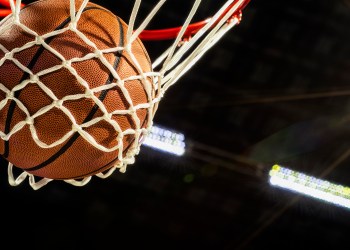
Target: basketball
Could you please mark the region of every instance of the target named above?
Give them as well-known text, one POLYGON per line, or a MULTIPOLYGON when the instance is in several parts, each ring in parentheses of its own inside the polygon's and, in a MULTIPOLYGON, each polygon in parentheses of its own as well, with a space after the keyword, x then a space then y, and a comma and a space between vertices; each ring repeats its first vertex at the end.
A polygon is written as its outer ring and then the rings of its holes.
MULTIPOLYGON (((53 179, 78 179, 98 174, 111 168, 120 162, 136 142, 137 137, 132 131, 146 127, 151 118, 151 111, 148 105, 155 91, 150 77, 136 78, 144 72, 151 72, 151 62, 145 48, 140 39, 136 39, 131 45, 132 55, 124 50, 114 51, 110 49, 127 46, 127 24, 117 16, 103 7, 89 2, 82 12, 75 29, 69 26, 71 18, 69 0, 42 0, 31 4, 22 9, 19 15, 19 25, 8 18, 2 22, 1 26, 9 26, 0 36, 0 43, 5 49, 0 49, 0 59, 4 60, 0 67, 0 106, 0 129, 8 138, 0 140, 0 154, 15 166, 35 176, 53 179), (106 149, 119 148, 108 152, 91 144, 91 139, 106 149), (110 66, 118 73, 119 79, 111 72, 110 66), (107 88, 110 84, 119 82, 112 88, 107 88), (34 42, 34 46, 26 46, 34 42), (105 119, 109 115, 110 122, 105 119), (1 102, 10 97, 6 102, 1 102), (38 145, 39 140, 43 145, 38 145)), ((77 12, 84 1, 77 0, 75 3, 77 12)))

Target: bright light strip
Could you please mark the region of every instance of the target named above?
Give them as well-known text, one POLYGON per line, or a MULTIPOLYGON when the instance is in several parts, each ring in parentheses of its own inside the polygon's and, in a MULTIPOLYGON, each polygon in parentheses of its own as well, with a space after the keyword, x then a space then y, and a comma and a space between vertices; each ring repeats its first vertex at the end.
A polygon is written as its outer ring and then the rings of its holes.
POLYGON ((321 200, 343 207, 350 208, 350 187, 343 186, 310 176, 304 174, 287 168, 282 167, 278 165, 274 165, 269 173, 270 179, 270 184, 277 186, 315 198, 321 200))
POLYGON ((185 152, 185 137, 183 134, 174 132, 167 129, 161 128, 154 125, 151 129, 150 133, 148 135, 145 139, 143 143, 143 145, 156 149, 169 153, 180 156, 184 154, 185 152))

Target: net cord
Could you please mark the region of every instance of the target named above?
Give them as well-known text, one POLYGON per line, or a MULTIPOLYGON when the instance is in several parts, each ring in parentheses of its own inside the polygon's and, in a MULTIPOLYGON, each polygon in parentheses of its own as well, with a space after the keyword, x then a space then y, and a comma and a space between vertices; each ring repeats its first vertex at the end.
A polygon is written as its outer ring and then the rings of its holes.
MULTIPOLYGON (((9 60, 13 63, 30 77, 10 90, 0 82, 0 91, 6 92, 6 98, 0 102, 0 110, 4 108, 9 101, 14 101, 26 116, 25 120, 17 123, 8 134, 0 131, 1 140, 8 140, 22 129, 28 125, 35 143, 42 148, 51 148, 61 145, 77 132, 92 145, 102 151, 107 152, 118 150, 118 163, 107 171, 94 175, 100 178, 107 178, 117 169, 121 172, 125 172, 128 165, 135 163, 135 156, 139 154, 141 143, 141 139, 147 135, 153 123, 153 117, 164 94, 173 85, 211 48, 233 27, 239 23, 239 19, 232 16, 246 0, 228 0, 212 18, 208 19, 207 24, 188 40, 183 40, 187 28, 192 21, 202 1, 200 0, 195 1, 180 31, 171 46, 162 53, 152 64, 153 72, 144 72, 132 50, 132 44, 161 9, 166 0, 160 0, 136 29, 134 28, 142 0, 136 0, 129 19, 126 46, 101 50, 84 34, 77 29, 77 24, 89 0, 84 0, 76 12, 76 0, 69 0, 71 22, 67 27, 41 35, 25 26, 20 21, 19 15, 22 5, 21 0, 10 0, 10 6, 12 13, 0 22, 0 33, 8 31, 13 24, 18 26, 36 39, 10 51, 0 43, 0 49, 5 55, 0 61, 0 66, 9 60), (72 121, 72 129, 58 140, 50 144, 41 140, 35 127, 35 119, 55 108, 59 109, 72 121), (94 53, 90 53, 80 58, 73 58, 68 60, 58 51, 44 41, 49 38, 63 33, 69 30, 75 32, 87 45, 94 49, 94 53), (84 94, 68 95, 60 99, 39 79, 43 76, 64 68, 68 70, 86 90, 84 94), (35 74, 13 56, 17 53, 32 47, 33 46, 42 46, 61 60, 62 64, 43 70, 35 74), (78 74, 72 64, 96 58, 111 72, 115 80, 110 84, 91 89, 88 83, 78 74), (53 100, 51 104, 44 107, 32 115, 21 101, 15 97, 14 93, 23 89, 30 84, 36 84, 53 100), (95 118, 83 124, 78 124, 74 116, 69 109, 64 106, 66 101, 78 100, 84 98, 92 99, 102 112, 103 116, 95 118), (103 55, 107 53, 113 53, 120 51, 128 53, 139 74, 122 79, 113 67, 103 55), (86 129, 102 121, 106 121, 113 126, 118 135, 116 146, 108 148, 98 143, 93 136, 88 133, 86 129), (120 89, 128 103, 130 108, 125 110, 116 110, 109 113, 103 103, 96 97, 95 92, 111 89, 116 87, 120 89), (125 82, 135 80, 141 81, 147 94, 147 102, 135 106, 125 86, 125 82), (135 123, 136 128, 123 131, 117 122, 112 119, 112 115, 130 115, 135 123), (140 120, 136 113, 140 109, 147 109, 150 116, 146 128, 142 128, 140 120), (126 134, 136 136, 133 143, 125 156, 123 156, 123 138, 126 134), (237 2, 228 12, 227 9, 233 2, 237 2), (155 90, 156 95, 152 96, 152 89, 155 90), (154 81, 150 85, 149 78, 154 81)), ((35 191, 53 180, 44 177, 39 180, 33 175, 24 171, 16 178, 13 172, 13 163, 8 164, 8 178, 10 185, 17 186, 28 177, 30 185, 35 191)), ((78 180, 63 180, 75 186, 84 186, 91 180, 91 176, 78 180)))

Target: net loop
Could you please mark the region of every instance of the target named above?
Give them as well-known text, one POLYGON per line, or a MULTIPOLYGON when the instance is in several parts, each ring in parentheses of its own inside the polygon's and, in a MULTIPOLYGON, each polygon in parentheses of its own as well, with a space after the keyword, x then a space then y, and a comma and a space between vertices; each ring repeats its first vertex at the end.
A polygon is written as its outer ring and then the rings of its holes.
MULTIPOLYGON (((94 174, 100 178, 107 178, 116 170, 124 173, 128 166, 135 163, 135 157, 139 154, 141 146, 153 125, 153 118, 160 102, 168 89, 172 86, 212 47, 232 28, 242 20, 242 10, 250 0, 227 0, 212 17, 200 22, 193 23, 193 18, 202 4, 202 0, 196 0, 181 26, 174 28, 153 31, 145 29, 157 14, 161 12, 166 0, 159 0, 143 20, 138 20, 143 1, 136 0, 130 15, 125 44, 121 46, 101 49, 85 34, 79 30, 78 24, 84 10, 89 4, 89 0, 76 0, 66 0, 70 8, 70 21, 65 27, 43 34, 39 34, 20 22, 20 12, 24 6, 20 0, 0 0, 0 5, 7 8, 8 14, 0 11, 5 17, 0 23, 0 35, 11 32, 10 27, 16 27, 34 38, 20 47, 11 49, 0 43, 0 49, 4 54, 0 60, 0 67, 6 63, 12 64, 29 76, 11 89, 0 82, 0 92, 4 97, 0 102, 0 111, 4 110, 7 105, 12 102, 19 108, 25 117, 9 130, 0 130, 1 140, 8 141, 17 133, 28 126, 33 140, 38 146, 44 149, 52 148, 63 144, 76 133, 95 148, 106 153, 118 151, 116 163, 105 172, 94 174), (67 118, 72 129, 53 142, 48 142, 39 137, 36 120, 52 110, 57 109, 67 118), (152 59, 152 71, 144 71, 133 51, 132 43, 138 38, 146 40, 173 39, 172 44, 164 51, 152 59), (92 51, 80 57, 67 58, 49 44, 49 40, 68 31, 72 32, 88 46, 92 51), (38 45, 62 61, 54 66, 43 69, 35 73, 30 67, 23 64, 16 58, 16 54, 38 45), (68 94, 62 97, 55 95, 54 91, 43 83, 43 77, 63 69, 67 70, 77 81, 83 92, 74 94, 68 94), (92 59, 97 60, 108 72, 113 80, 108 84, 92 88, 88 82, 74 69, 74 64, 84 62, 92 59), (30 84, 35 85, 42 90, 50 101, 47 105, 34 112, 30 112, 24 103, 15 93, 26 88, 30 84), (82 100, 89 99, 100 111, 101 115, 92 118, 79 124, 70 109, 66 107, 65 102, 82 100), (89 132, 88 128, 96 125, 102 121, 107 122, 115 132, 115 145, 108 147, 98 142, 89 132), (119 73, 106 58, 107 53, 123 53, 132 63, 136 70, 137 74, 126 77, 119 73), (97 92, 108 91, 112 89, 118 89, 127 104, 124 109, 108 111, 103 102, 96 96, 97 92), (135 105, 131 94, 126 87, 127 82, 136 80, 141 83, 146 93, 146 101, 135 105), (116 115, 126 115, 132 120, 134 127, 123 130, 117 121, 112 118, 116 115), (142 125, 138 114, 139 110, 146 110, 148 117, 146 124, 142 125), (133 136, 133 140, 125 151, 125 136, 133 136), (136 29, 134 23, 141 23, 136 29)), ((28 178, 30 186, 36 190, 48 184, 53 179, 45 178, 39 178, 25 171, 15 178, 13 173, 14 165, 9 162, 8 169, 9 184, 15 187, 28 178)), ((77 186, 84 186, 90 181, 92 176, 81 179, 63 180, 67 183, 77 186)))

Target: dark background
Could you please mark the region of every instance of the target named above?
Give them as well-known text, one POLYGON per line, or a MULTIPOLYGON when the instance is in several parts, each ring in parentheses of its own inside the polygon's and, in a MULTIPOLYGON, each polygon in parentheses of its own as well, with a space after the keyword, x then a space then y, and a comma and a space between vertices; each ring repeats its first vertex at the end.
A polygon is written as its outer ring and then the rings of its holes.
MULTIPOLYGON (((350 185, 349 109, 350 53, 350 2, 345 0, 252 0, 243 13, 243 21, 233 29, 166 93, 155 116, 154 123, 185 134, 187 149, 185 156, 177 157, 143 147, 134 164, 123 174, 116 172, 107 179, 94 178, 85 187, 76 187, 57 180, 36 191, 32 190, 27 181, 16 187, 9 186, 7 179, 7 164, 1 159, 0 191, 2 242, 13 246, 52 249, 260 249, 336 249, 347 249, 350 213, 348 209, 338 207, 272 187, 268 182, 268 171, 274 163, 345 185, 350 185)), ((192 1, 169 0, 152 28, 180 25, 192 1)), ((115 14, 127 19, 133 1, 109 1, 95 0, 94 2, 111 9, 115 14)), ((197 19, 205 18, 215 13, 222 1, 203 0, 197 19)), ((153 60, 162 44, 156 42, 144 42, 153 60)), ((143 1, 141 15, 151 8, 156 1, 143 1)))

